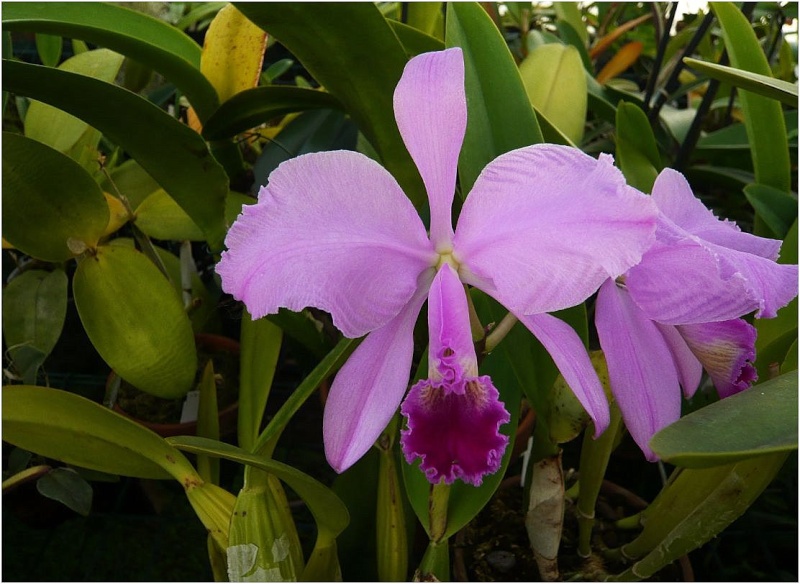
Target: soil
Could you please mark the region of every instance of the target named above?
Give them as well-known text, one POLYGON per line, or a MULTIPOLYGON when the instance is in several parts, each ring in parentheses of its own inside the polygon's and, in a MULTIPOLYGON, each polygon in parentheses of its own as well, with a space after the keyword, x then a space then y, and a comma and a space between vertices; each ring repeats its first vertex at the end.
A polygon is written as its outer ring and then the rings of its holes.
MULTIPOLYGON (((457 535, 453 551, 453 581, 506 582, 542 581, 525 529, 524 492, 517 480, 507 479, 489 503, 464 530, 457 535)), ((561 581, 595 581, 604 579, 609 574, 622 572, 627 566, 606 564, 602 557, 596 554, 585 560, 577 555, 577 537, 578 527, 574 505, 568 498, 565 505, 563 531, 558 560, 561 581)), ((598 515, 593 538, 593 550, 615 547, 629 540, 633 534, 613 529, 611 522, 641 510, 637 496, 607 481, 598 500, 598 515)), ((673 581, 682 580, 679 565, 673 564, 664 568, 652 581, 673 581)))

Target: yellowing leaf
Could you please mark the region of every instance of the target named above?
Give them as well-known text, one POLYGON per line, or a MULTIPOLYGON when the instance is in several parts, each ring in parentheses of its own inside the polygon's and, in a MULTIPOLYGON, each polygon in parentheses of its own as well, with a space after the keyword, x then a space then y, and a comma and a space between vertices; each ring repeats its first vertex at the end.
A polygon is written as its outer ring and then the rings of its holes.
POLYGON ((180 301, 168 280, 145 255, 133 249, 120 246, 98 246, 93 254, 86 257, 79 263, 73 279, 73 293, 78 313, 88 336, 97 351, 110 367, 124 379, 140 389, 158 397, 175 398, 184 396, 193 385, 197 364, 197 356, 191 324, 180 301))
MULTIPOLYGON (((89 129, 89 125, 76 117, 50 105, 37 101, 32 101, 25 119, 25 135, 63 153, 71 149, 89 129)), ((122 55, 106 49, 100 49, 76 55, 58 66, 60 70, 81 74, 110 83, 116 78, 124 59, 122 55)))
POLYGON ((206 35, 201 58, 201 71, 217 91, 221 103, 240 92, 256 86, 258 82, 267 40, 267 34, 249 20, 235 7, 230 4, 221 9, 210 25, 206 35))
POLYGON ((639 41, 632 41, 623 46, 603 68, 598 74, 596 78, 599 84, 603 84, 627 70, 637 60, 643 49, 643 43, 639 41))
POLYGON ((144 200, 136 209, 136 225, 146 234, 157 239, 170 240, 182 240, 203 241, 203 233, 179 205, 162 189, 158 189, 144 200))
POLYGON ((530 53, 520 65, 520 75, 531 103, 545 118, 575 143, 579 143, 583 136, 588 100, 586 77, 579 52, 574 46, 551 43, 539 46, 530 53))
POLYGON ((122 202, 116 197, 109 194, 110 193, 102 192, 105 198, 109 209, 109 219, 108 224, 103 234, 103 237, 107 236, 115 232, 123 226, 128 221, 129 217, 127 210, 122 202))

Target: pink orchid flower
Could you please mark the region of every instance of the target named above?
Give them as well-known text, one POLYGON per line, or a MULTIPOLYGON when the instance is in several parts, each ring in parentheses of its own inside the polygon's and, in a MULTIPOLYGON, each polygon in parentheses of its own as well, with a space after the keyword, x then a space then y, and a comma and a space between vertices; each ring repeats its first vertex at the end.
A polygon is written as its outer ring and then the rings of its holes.
POLYGON ((367 335, 334 378, 324 413, 323 431, 327 460, 339 473, 350 466, 370 448, 396 412, 407 390, 412 362, 414 325, 427 298, 430 335, 429 378, 415 385, 402 408, 409 421, 401 442, 407 459, 422 458, 421 467, 431 482, 461 480, 476 485, 498 469, 507 441, 498 428, 510 418, 488 376, 478 376, 464 284, 477 287, 501 302, 542 342, 594 422, 598 435, 609 424, 607 400, 579 336, 564 322, 546 313, 582 303, 608 278, 615 278, 637 263, 654 238, 656 209, 649 198, 628 187, 609 157, 593 158, 576 149, 550 145, 529 146, 501 155, 483 170, 465 201, 454 232, 451 215, 459 154, 466 130, 467 112, 462 51, 457 48, 419 55, 408 62, 393 97, 398 128, 426 186, 430 208, 430 234, 393 177, 376 162, 356 152, 342 151, 307 154, 282 163, 270 176, 255 205, 245 207, 226 238, 227 249, 217 268, 225 290, 244 302, 255 319, 285 307, 296 311, 311 306, 330 312, 335 326, 348 338, 367 335))
POLYGON ((655 244, 644 255, 641 262, 627 273, 622 284, 610 279, 601 286, 597 300, 595 324, 608 365, 611 388, 631 435, 650 461, 658 460, 648 445, 654 433, 681 417, 681 385, 686 398, 691 397, 699 386, 703 368, 708 372, 720 396, 724 398, 748 388, 757 377, 751 362, 755 356, 756 329, 739 317, 756 310, 756 317, 771 318, 798 293, 798 266, 775 263, 782 242, 744 233, 732 222, 719 220, 693 194, 685 178, 674 170, 664 169, 655 182, 652 197, 660 211, 655 244))

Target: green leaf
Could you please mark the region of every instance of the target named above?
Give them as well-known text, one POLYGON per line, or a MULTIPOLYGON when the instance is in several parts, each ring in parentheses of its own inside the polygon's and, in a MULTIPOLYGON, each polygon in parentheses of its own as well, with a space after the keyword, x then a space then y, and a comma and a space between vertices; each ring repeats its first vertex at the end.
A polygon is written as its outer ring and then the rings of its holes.
POLYGON ((101 183, 103 190, 110 193, 119 193, 127 198, 133 210, 137 207, 151 194, 160 188, 158 184, 141 166, 137 161, 130 159, 117 166, 110 171, 110 181, 108 178, 101 183))
POLYGON ((396 20, 390 20, 389 23, 391 27, 403 46, 409 58, 426 52, 440 51, 445 48, 443 41, 439 39, 424 33, 417 29, 396 20))
POLYGON ((283 481, 297 493, 304 501, 317 522, 319 529, 334 538, 346 528, 349 520, 347 509, 338 497, 329 489, 317 480, 286 464, 258 455, 249 453, 240 448, 224 443, 199 437, 179 436, 167 439, 168 443, 184 451, 218 457, 255 467, 274 475, 283 481))
POLYGON ((36 486, 39 493, 46 497, 61 503, 82 516, 88 516, 91 510, 93 494, 91 486, 74 470, 67 468, 56 468, 38 479, 36 486))
POLYGON ((536 115, 544 141, 547 143, 559 144, 568 146, 577 147, 575 143, 549 120, 547 118, 544 114, 535 107, 533 108, 536 115))
POLYGON ((350 147, 353 142, 355 127, 340 110, 320 109, 302 113, 287 123, 272 141, 264 146, 260 155, 253 165, 254 183, 260 185, 267 185, 270 175, 282 162, 299 155, 314 152, 334 150, 350 147))
POLYGON ((281 329, 266 319, 252 320, 249 314, 243 314, 240 339, 241 344, 239 398, 238 443, 245 450, 251 451, 258 436, 276 368, 281 347, 283 335, 281 329))
POLYGON ((180 30, 184 30, 204 19, 210 19, 222 8, 228 3, 225 2, 205 2, 201 3, 198 3, 197 7, 193 9, 182 17, 174 26, 180 30))
POLYGON ((332 343, 326 340, 316 322, 307 311, 299 312, 294 312, 281 308, 277 314, 267 316, 266 318, 282 329, 287 336, 297 341, 317 359, 323 358, 332 347, 332 343))
POLYGON ((67 277, 63 270, 58 269, 51 272, 40 270, 32 270, 24 272, 9 282, 3 291, 3 333, 8 347, 24 344, 28 344, 38 348, 46 354, 52 350, 60 336, 66 315, 67 303, 67 277))
POLYGON ((67 304, 67 277, 63 270, 48 272, 40 270, 29 270, 10 281, 3 292, 2 303, 3 332, 7 349, 18 368, 24 371, 33 369, 26 378, 26 382, 35 380, 36 369, 51 351, 60 337, 66 316, 67 304), (18 349, 22 347, 34 348, 40 357, 34 363, 27 366, 19 362, 18 349))
MULTIPOLYGON (((216 308, 215 302, 198 274, 194 272, 191 277, 191 287, 192 301, 196 306, 190 313, 190 318, 194 332, 201 332, 208 321, 215 314, 216 308)), ((158 246, 153 246, 158 258, 164 267, 171 283, 176 297, 183 303, 183 292, 181 280, 181 270, 180 259, 172 253, 158 246)), ((135 245, 134 240, 126 238, 116 238, 108 244, 112 246, 121 245, 133 249, 135 245)))
POLYGON ((709 63, 687 57, 682 60, 689 66, 713 78, 766 97, 777 100, 791 107, 796 107, 798 102, 798 87, 796 83, 791 83, 768 76, 714 63, 709 63))
MULTIPOLYGON (((219 410, 217 400, 217 391, 213 363, 210 358, 206 364, 198 387, 199 391, 199 400, 197 424, 197 436, 213 440, 219 440, 219 410)), ((219 459, 198 454, 197 461, 197 470, 204 481, 219 485, 219 459)))
MULTIPOLYGON (((586 43, 582 35, 578 33, 572 25, 567 22, 559 20, 556 24, 560 39, 563 39, 564 43, 572 46, 578 50, 582 65, 585 71, 593 76, 594 69, 586 47, 586 43)), ((585 27, 581 29, 584 34, 586 31, 585 27)))
POLYGON ((619 166, 630 185, 646 193, 650 193, 656 178, 662 167, 661 160, 654 134, 644 111, 636 105, 620 102, 618 106, 616 119, 617 133, 616 155, 619 166))
POLYGON ((714 185, 714 187, 728 189, 735 191, 740 191, 748 184, 754 182, 754 177, 752 173, 738 168, 724 167, 704 164, 702 165, 695 165, 688 168, 685 174, 692 184, 703 184, 714 185))
POLYGON ((337 99, 330 94, 323 91, 298 87, 277 86, 258 87, 240 92, 225 102, 206 122, 203 127, 203 136, 209 140, 221 140, 233 137, 240 133, 287 114, 321 108, 343 108, 337 99))
POLYGON ((789 373, 757 385, 747 390, 694 411, 658 432, 650 441, 651 448, 666 462, 683 467, 700 468, 725 464, 739 460, 765 454, 791 451, 797 449, 798 440, 797 413, 797 374, 789 373))
MULTIPOLYGON (((348 582, 367 581, 375 581, 377 577, 377 549, 376 526, 377 484, 380 455, 377 448, 372 448, 349 468, 334 478, 331 488, 348 508, 350 519, 348 526, 337 539, 337 544, 340 554, 343 580, 348 582)), ((407 522, 413 521, 413 516, 407 515, 407 522)))
POLYGON ((73 282, 73 291, 78 312, 87 334, 100 355, 120 376, 141 390, 160 397, 171 398, 183 396, 192 387, 197 367, 197 359, 191 325, 171 285, 154 264, 139 252, 122 246, 102 246, 79 263, 73 282))
POLYGON ((542 142, 543 137, 516 65, 504 39, 487 13, 478 3, 449 3, 447 7, 446 28, 446 47, 462 47, 465 63, 465 86, 468 108, 468 122, 464 143, 459 159, 459 174, 462 196, 466 196, 479 174, 488 163, 499 155, 514 149, 542 142))
POLYGON ((750 184, 743 189, 747 199, 753 207, 757 215, 764 223, 768 230, 760 233, 756 230, 756 234, 765 237, 783 239, 798 216, 798 202, 796 196, 765 185, 755 184, 750 184))
POLYGON ((323 87, 338 99, 380 155, 385 165, 398 181, 406 194, 417 207, 426 201, 425 190, 418 172, 401 139, 393 114, 393 92, 406 63, 405 51, 389 25, 376 6, 370 3, 236 3, 237 8, 251 20, 279 40, 323 87))
POLYGON ((204 240, 204 234, 191 218, 164 189, 158 189, 150 195, 135 209, 136 221, 136 226, 149 236, 161 240, 181 240, 200 241, 204 240))
POLYGON ((586 46, 588 42, 588 34, 586 26, 582 18, 581 10, 577 2, 555 2, 553 6, 558 20, 566 23, 572 28, 579 37, 583 45, 586 46))
POLYGON ((171 476, 181 481, 196 474, 185 457, 156 434, 134 422, 90 400, 65 391, 41 387, 20 385, 3 387, 2 400, 3 440, 43 456, 78 466, 111 474, 144 478, 163 479, 171 476))
POLYGON ((793 343, 788 350, 786 358, 781 366, 780 372, 783 373, 792 372, 796 372, 798 369, 798 341, 796 338, 793 343))
POLYGON ((224 225, 224 200, 228 190, 228 179, 222 167, 214 160, 202 138, 195 132, 147 100, 113 85, 87 77, 49 68, 10 61, 3 61, 3 80, 6 88, 19 94, 51 104, 82 119, 99 130, 109 139, 124 149, 169 193, 204 232, 212 249, 221 249, 226 229, 224 225))
POLYGON ((4 132, 2 155, 2 223, 3 237, 19 250, 38 259, 57 262, 66 260, 97 244, 109 221, 108 205, 98 185, 79 164, 55 150, 38 142, 19 135, 4 132))
POLYGON ((291 418, 321 383, 339 369, 359 343, 358 339, 350 339, 344 338, 331 350, 307 376, 284 403, 258 438, 253 448, 253 452, 260 455, 271 455, 280 436, 291 418))
POLYGON ((56 36, 43 34, 35 34, 35 43, 41 62, 46 66, 53 67, 57 66, 60 60, 62 51, 63 40, 60 36, 56 36))
POLYGON ((245 466, 243 484, 237 496, 233 513, 230 520, 229 537, 226 553, 227 559, 227 580, 234 582, 257 581, 289 582, 297 581, 304 564, 302 548, 284 489, 278 478, 252 466, 245 466))
MULTIPOLYGON (((772 99, 746 91, 741 91, 739 97, 744 114, 747 131, 752 150, 752 156, 755 172, 756 182, 784 191, 789 191, 791 187, 791 172, 786 133, 780 103, 772 99)), ((734 4, 729 2, 715 2, 710 4, 722 28, 723 36, 732 66, 738 69, 765 76, 771 77, 771 70, 751 24, 734 4)))
POLYGON ((778 453, 751 458, 730 464, 701 469, 683 469, 673 474, 668 483, 653 502, 643 513, 641 520, 644 529, 634 541, 621 547, 626 558, 644 557, 623 573, 607 580, 614 581, 638 581, 649 578, 663 567, 702 545, 723 531, 749 507, 764 490, 776 475, 787 458, 787 453, 778 453))
MULTIPOLYGON (((61 110, 41 102, 32 101, 25 119, 25 135, 66 154, 89 129, 89 124, 61 110)), ((123 56, 108 50, 101 49, 80 54, 70 58, 57 67, 61 70, 88 76, 112 84, 118 74, 124 60, 123 56)))
POLYGON ((160 72, 185 94, 203 122, 218 107, 219 101, 215 90, 199 70, 201 49, 190 37, 164 22, 139 12, 110 4, 82 2, 21 2, 5 7, 2 13, 3 29, 11 31, 42 32, 85 40, 121 53, 160 72))
POLYGON ((414 2, 408 4, 408 9, 407 24, 412 27, 432 37, 441 39, 443 37, 442 20, 442 2, 414 2))
MULTIPOLYGON (((779 310, 776 317, 771 319, 756 319, 754 323, 757 331, 756 346, 756 360, 755 364, 759 375, 762 379, 768 378, 773 368, 780 365, 786 358, 787 352, 797 335, 798 325, 798 300, 796 296, 788 305, 779 310)), ((798 223, 796 219, 785 237, 778 262, 782 264, 798 264, 798 223)))
POLYGON ((522 62, 519 69, 525 88, 532 105, 571 140, 579 144, 583 136, 587 107, 587 89, 585 73, 578 50, 574 46, 550 43, 536 48, 522 62))

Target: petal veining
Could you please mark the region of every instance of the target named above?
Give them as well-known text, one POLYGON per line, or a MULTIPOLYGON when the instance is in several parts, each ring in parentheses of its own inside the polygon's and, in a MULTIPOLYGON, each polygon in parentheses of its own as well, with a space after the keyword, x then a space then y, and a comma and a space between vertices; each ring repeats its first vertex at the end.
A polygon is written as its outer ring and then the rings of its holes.
POLYGON ((461 211, 454 239, 454 254, 462 264, 462 280, 480 288, 489 280, 497 290, 497 299, 516 314, 537 314, 561 309, 584 302, 607 278, 619 276, 639 261, 643 253, 653 243, 657 211, 650 198, 629 187, 608 155, 597 160, 574 148, 552 145, 533 145, 501 155, 487 166, 478 178, 461 211))
POLYGON ((687 344, 709 374, 720 396, 724 398, 744 390, 751 386, 757 379, 757 373, 751 362, 755 359, 756 328, 742 319, 734 319, 728 321, 680 326, 676 327, 685 340, 687 344))
POLYGON ((546 314, 536 315, 517 315, 520 320, 544 346, 553 359, 564 379, 592 420, 595 428, 595 438, 605 431, 611 421, 608 403, 604 390, 584 345, 577 333, 567 324, 556 317, 546 314))
POLYGON ((419 275, 437 260, 419 216, 390 174, 374 161, 356 152, 338 151, 307 154, 282 163, 270 176, 269 185, 261 189, 258 204, 244 207, 242 213, 229 230, 226 241, 228 247, 217 267, 224 290, 245 303, 254 319, 276 312, 281 306, 297 311, 309 305, 330 312, 335 325, 348 337, 358 337, 385 324, 398 314, 414 293, 419 275))
POLYGON ((606 358, 612 392, 620 408, 624 422, 633 438, 650 462, 658 459, 649 446, 649 441, 657 431, 680 418, 681 396, 678 374, 669 348, 656 325, 642 313, 623 290, 619 288, 613 280, 608 280, 598 291, 595 321, 601 346, 606 358))
POLYGON ((464 287, 449 264, 444 264, 435 277, 429 293, 428 317, 430 341, 429 352, 429 375, 434 383, 440 383, 448 390, 463 394, 466 376, 477 376, 477 360, 469 324, 469 311, 464 287))
POLYGON ((683 394, 687 399, 692 397, 699 386, 702 379, 703 366, 694 354, 679 331, 676 326, 655 323, 671 352, 683 391, 683 394))
POLYGON ((357 461, 376 441, 398 408, 409 383, 413 352, 413 328, 426 296, 427 287, 423 285, 397 316, 384 326, 370 333, 353 353, 337 374, 331 387, 323 416, 323 433, 326 456, 332 467, 338 472, 344 471, 357 461))
POLYGON ((672 169, 664 169, 655 180, 652 196, 662 214, 677 227, 708 242, 731 249, 756 255, 773 260, 777 259, 782 241, 760 237, 741 231, 735 222, 718 218, 694 195, 690 186, 682 174, 672 169))
POLYGON ((650 318, 666 324, 689 324, 733 319, 753 311, 760 317, 771 318, 797 294, 797 266, 777 263, 769 259, 707 243, 698 238, 687 238, 669 243, 656 243, 643 257, 641 263, 633 267, 626 276, 626 285, 633 299, 650 318))
POLYGON ((455 188, 458 159, 466 128, 467 112, 464 82, 464 63, 461 48, 452 48, 444 51, 425 53, 412 58, 408 63, 394 93, 394 111, 399 130, 406 146, 420 173, 428 193, 431 215, 431 238, 438 252, 450 248, 453 233, 451 211, 455 188))

